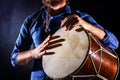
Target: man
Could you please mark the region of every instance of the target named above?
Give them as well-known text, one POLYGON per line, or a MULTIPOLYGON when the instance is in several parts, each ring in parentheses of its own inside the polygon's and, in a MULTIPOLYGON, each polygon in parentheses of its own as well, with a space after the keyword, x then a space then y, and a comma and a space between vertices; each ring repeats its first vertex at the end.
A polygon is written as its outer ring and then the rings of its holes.
POLYGON ((80 25, 86 30, 93 34, 102 42, 110 48, 115 49, 117 49, 119 44, 119 43, 115 35, 111 32, 105 29, 100 25, 89 15, 85 13, 81 12, 77 10, 76 11, 72 11, 69 6, 69 1, 67 0, 42 0, 42 1, 44 5, 39 11, 27 17, 23 23, 23 24, 21 27, 21 29, 19 35, 17 39, 13 50, 11 56, 11 62, 14 67, 24 66, 28 64, 32 61, 34 60, 33 68, 31 74, 31 80, 47 80, 48 78, 43 70, 41 62, 42 62, 41 57, 42 59, 42 55, 46 54, 46 48, 49 44, 50 39, 52 34, 62 27, 66 27, 66 30, 70 30, 74 27, 78 25, 80 25), (30 49, 32 43, 34 47, 33 49, 30 49))

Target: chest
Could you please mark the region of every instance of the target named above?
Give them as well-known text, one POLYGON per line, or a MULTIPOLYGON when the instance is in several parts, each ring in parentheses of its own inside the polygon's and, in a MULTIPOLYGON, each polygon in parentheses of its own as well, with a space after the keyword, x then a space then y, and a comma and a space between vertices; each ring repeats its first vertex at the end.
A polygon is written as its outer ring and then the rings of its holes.
POLYGON ((51 20, 47 28, 47 32, 45 31, 46 27, 44 26, 46 26, 45 22, 44 22, 40 24, 38 23, 40 22, 36 22, 31 30, 31 35, 33 36, 31 36, 33 40, 33 45, 36 47, 42 43, 48 35, 51 35, 55 33, 60 27, 61 22, 59 21, 51 20))

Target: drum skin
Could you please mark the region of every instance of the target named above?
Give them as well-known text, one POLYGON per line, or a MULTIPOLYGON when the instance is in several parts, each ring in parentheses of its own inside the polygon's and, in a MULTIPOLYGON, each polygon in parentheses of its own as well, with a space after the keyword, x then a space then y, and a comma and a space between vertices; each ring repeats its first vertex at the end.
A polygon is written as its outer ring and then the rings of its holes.
POLYGON ((94 36, 86 31, 80 26, 77 26, 72 29, 73 30, 67 31, 65 31, 65 27, 64 27, 59 30, 54 34, 53 33, 52 37, 50 41, 50 45, 47 48, 46 52, 48 53, 42 56, 42 62, 43 68, 48 77, 49 77, 54 80, 54 79, 71 80, 109 80, 113 80, 117 77, 119 66, 119 59, 116 53, 115 52, 104 45, 94 36))

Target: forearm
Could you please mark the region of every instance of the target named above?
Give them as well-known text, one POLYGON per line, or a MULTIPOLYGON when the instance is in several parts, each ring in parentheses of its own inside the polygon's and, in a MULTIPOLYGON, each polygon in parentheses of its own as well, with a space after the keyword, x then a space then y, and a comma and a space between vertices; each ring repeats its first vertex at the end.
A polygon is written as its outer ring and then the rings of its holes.
POLYGON ((18 64, 21 66, 24 66, 30 63, 33 59, 32 54, 32 50, 30 50, 28 51, 20 52, 20 53, 17 57, 18 64))
POLYGON ((102 40, 105 36, 106 35, 105 31, 97 27, 96 27, 93 25, 87 22, 84 22, 82 26, 83 26, 83 28, 94 35, 100 40, 102 40))

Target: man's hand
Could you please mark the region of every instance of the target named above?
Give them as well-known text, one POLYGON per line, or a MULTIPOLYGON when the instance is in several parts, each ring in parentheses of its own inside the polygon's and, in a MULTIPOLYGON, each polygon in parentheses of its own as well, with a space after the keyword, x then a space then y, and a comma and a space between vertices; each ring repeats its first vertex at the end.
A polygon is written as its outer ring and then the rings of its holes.
POLYGON ((46 52, 46 47, 48 46, 50 39, 51 36, 49 35, 42 43, 42 44, 37 47, 34 49, 33 49, 32 53, 32 57, 35 59, 41 58, 43 54, 44 55, 46 52))
POLYGON ((61 23, 61 27, 66 27, 66 30, 70 30, 74 27, 80 25, 81 23, 80 24, 81 19, 78 15, 74 14, 73 14, 71 15, 70 15, 63 19, 61 23))

